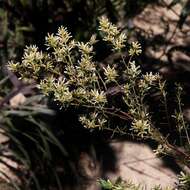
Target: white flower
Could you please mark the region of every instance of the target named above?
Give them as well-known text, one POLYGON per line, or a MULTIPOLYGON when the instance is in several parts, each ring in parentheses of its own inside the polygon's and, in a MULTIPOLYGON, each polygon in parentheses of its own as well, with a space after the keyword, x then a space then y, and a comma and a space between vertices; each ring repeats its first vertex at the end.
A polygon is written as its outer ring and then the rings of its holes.
POLYGON ((132 56, 137 55, 137 56, 141 54, 142 53, 141 44, 138 42, 132 42, 131 46, 129 50, 129 55, 132 56))
POLYGON ((157 81, 159 78, 160 80, 160 75, 158 74, 152 74, 152 72, 148 73, 147 72, 145 76, 144 74, 144 77, 145 81, 149 83, 150 84, 152 84, 152 82, 157 81))
POLYGON ((111 82, 115 81, 117 76, 118 76, 117 71, 116 72, 115 68, 112 67, 112 69, 108 64, 107 68, 103 68, 104 70, 104 74, 106 77, 106 82, 111 82))
POLYGON ((67 43, 70 39, 72 37, 70 33, 68 32, 66 27, 60 26, 62 27, 59 27, 57 35, 58 36, 61 43, 67 43))
POLYGON ((144 119, 134 119, 134 121, 132 123, 132 128, 134 131, 135 132, 140 136, 143 137, 145 135, 147 135, 150 130, 150 124, 148 120, 144 119))
POLYGON ((79 42, 78 41, 78 46, 80 51, 85 54, 89 54, 92 53, 93 49, 93 45, 92 47, 89 43, 79 42))
POLYGON ((72 94, 69 90, 69 88, 66 82, 64 81, 66 80, 60 80, 54 83, 55 87, 54 92, 53 90, 54 94, 55 100, 57 100, 63 103, 66 103, 71 102, 72 98, 73 98, 72 94))
POLYGON ((133 62, 129 62, 129 65, 126 71, 126 72, 128 76, 129 77, 133 79, 137 77, 141 72, 140 67, 138 66, 136 66, 135 61, 131 61, 133 62))
POLYGON ((90 93, 92 98, 91 101, 93 104, 107 103, 105 102, 107 101, 105 92, 101 91, 99 92, 98 90, 94 89, 93 91, 92 89, 90 93))

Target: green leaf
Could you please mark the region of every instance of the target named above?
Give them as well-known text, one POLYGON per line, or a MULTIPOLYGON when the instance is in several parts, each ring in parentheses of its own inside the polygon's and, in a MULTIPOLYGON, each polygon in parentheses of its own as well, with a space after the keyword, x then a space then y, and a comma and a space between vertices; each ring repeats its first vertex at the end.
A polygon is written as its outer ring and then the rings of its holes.
POLYGON ((106 190, 111 190, 113 188, 113 184, 112 183, 109 179, 107 180, 100 179, 99 182, 102 188, 106 190))

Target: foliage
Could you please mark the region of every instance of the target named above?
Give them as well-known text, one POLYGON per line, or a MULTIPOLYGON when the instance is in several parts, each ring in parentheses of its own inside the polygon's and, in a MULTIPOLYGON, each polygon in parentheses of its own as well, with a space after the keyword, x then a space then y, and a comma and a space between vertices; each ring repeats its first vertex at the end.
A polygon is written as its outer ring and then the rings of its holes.
POLYGON ((179 183, 178 188, 181 190, 186 190, 190 188, 190 175, 183 172, 182 171, 178 177, 179 179, 179 183))
MULTIPOLYGON (((20 185, 22 189, 42 189, 41 184, 38 180, 37 175, 40 176, 42 171, 43 172, 46 170, 51 170, 51 174, 56 175, 55 169, 52 167, 51 162, 53 155, 53 151, 50 149, 58 149, 60 154, 64 157, 66 157, 67 153, 64 147, 53 133, 52 130, 48 124, 43 122, 45 116, 50 118, 55 115, 55 111, 48 108, 47 107, 43 97, 38 95, 29 98, 21 105, 17 105, 17 107, 13 107, 7 104, 11 97, 9 95, 4 98, 3 97, 1 101, 0 120, 0 124, 1 128, 0 132, 3 137, 7 139, 5 142, 1 142, 0 150, 1 148, 0 162, 4 163, 4 158, 11 160, 5 164, 12 172, 15 177, 19 178, 19 183, 14 181, 6 172, 1 169, 0 172, 4 179, 6 179, 7 183, 4 181, 0 183, 0 187, 3 188, 20 190, 20 185), (15 162, 14 163, 20 167, 12 166, 11 162, 15 162), (38 170, 36 170, 36 165, 38 166, 38 170), (3 100, 4 104, 1 104, 3 100)), ((1 84, 1 90, 4 91, 4 85, 6 88, 6 82, 1 84)))
MULTIPOLYGON (((100 185, 103 189, 104 190, 146 190, 147 188, 139 184, 140 185, 137 185, 129 181, 123 181, 122 179, 118 178, 115 183, 111 182, 108 178, 108 180, 102 180, 102 179, 99 181, 100 185)), ((156 187, 152 187, 151 190, 174 190, 174 189, 169 187, 163 188, 160 186, 154 186, 156 187)))
MULTIPOLYGON (((47 100, 43 95, 34 95, 34 90, 31 85, 26 85, 22 84, 18 89, 10 89, 7 84, 10 83, 9 77, 1 79, 0 84, 1 89, 0 92, 0 133, 1 137, 0 150, 0 163, 5 165, 11 172, 11 174, 0 167, 0 174, 3 179, 0 179, 0 189, 14 189, 18 190, 23 189, 35 189, 40 190, 47 187, 47 189, 53 187, 60 188, 59 176, 57 176, 56 165, 53 161, 56 156, 55 151, 58 151, 63 160, 68 157, 68 153, 55 132, 53 130, 51 126, 47 121, 48 117, 50 124, 52 118, 55 117, 56 111, 47 107, 47 100), (24 102, 14 104, 10 102, 16 97, 23 95, 25 98, 24 102), (51 173, 51 181, 44 183, 48 177, 51 173), (25 92, 29 93, 30 97, 25 97, 25 92), (49 175, 42 175, 46 171, 49 175), (11 179, 13 175, 14 179, 11 179)), ((69 165, 69 164, 66 160, 62 167, 64 168, 64 164, 69 165)))

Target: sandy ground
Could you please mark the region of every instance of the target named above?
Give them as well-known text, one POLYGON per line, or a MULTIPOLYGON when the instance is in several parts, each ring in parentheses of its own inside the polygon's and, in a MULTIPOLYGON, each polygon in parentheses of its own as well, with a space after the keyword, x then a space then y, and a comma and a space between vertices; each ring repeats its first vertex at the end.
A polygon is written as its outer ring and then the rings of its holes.
POLYGON ((111 144, 115 150, 117 155, 118 163, 117 162, 118 170, 117 174, 118 175, 114 174, 107 175, 114 179, 116 176, 120 176, 125 180, 130 180, 135 183, 138 184, 142 184, 142 186, 144 186, 148 189, 149 189, 155 185, 159 185, 159 184, 163 187, 174 187, 176 182, 177 182, 177 177, 175 172, 165 164, 161 158, 156 157, 156 156, 153 151, 148 145, 140 143, 130 142, 116 142, 111 144))

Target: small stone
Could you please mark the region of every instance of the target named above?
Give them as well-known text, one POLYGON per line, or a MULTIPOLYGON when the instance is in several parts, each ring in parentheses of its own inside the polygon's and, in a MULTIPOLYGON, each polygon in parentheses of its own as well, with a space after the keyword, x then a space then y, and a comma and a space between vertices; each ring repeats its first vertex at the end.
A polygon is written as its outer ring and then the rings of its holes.
POLYGON ((11 98, 10 102, 10 106, 14 108, 15 108, 22 104, 26 101, 26 97, 21 93, 19 93, 16 95, 12 98, 11 98))

